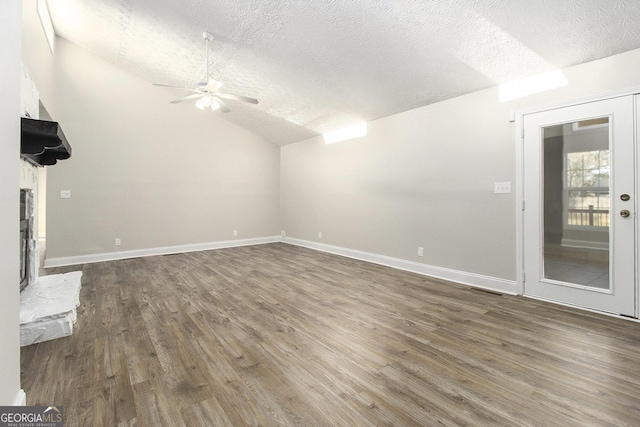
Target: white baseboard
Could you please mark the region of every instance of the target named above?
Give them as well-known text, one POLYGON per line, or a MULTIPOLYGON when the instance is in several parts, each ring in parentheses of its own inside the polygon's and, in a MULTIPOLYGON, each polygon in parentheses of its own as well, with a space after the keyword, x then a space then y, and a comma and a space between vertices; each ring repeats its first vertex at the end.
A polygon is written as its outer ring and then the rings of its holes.
POLYGON ((435 266, 346 248, 286 237, 273 236, 270 237, 174 246, 76 256, 70 257, 47 258, 44 264, 45 268, 75 265, 134 258, 190 252, 281 242, 304 247, 382 265, 427 276, 446 280, 475 287, 514 295, 518 293, 516 281, 509 280, 435 266))
POLYGON ((446 280, 474 287, 490 290, 513 295, 517 294, 517 281, 503 279, 435 266, 356 250, 323 244, 315 242, 285 237, 281 241, 289 244, 300 246, 373 263, 432 277, 446 280))
POLYGON ((20 389, 16 398, 14 402, 13 406, 26 406, 26 394, 23 389, 20 389))
POLYGON ((152 248, 136 250, 112 252, 77 256, 52 258, 47 258, 44 264, 44 268, 76 265, 125 259, 190 252, 254 245, 279 242, 283 239, 279 236, 274 236, 270 237, 246 239, 185 245, 152 248))

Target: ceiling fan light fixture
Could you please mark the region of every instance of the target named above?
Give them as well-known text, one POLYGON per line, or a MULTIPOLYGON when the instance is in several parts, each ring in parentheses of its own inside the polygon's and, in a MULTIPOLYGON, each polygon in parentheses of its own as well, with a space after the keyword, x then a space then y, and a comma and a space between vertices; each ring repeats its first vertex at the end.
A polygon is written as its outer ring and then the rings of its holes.
POLYGON ((220 111, 227 114, 231 110, 222 99, 228 99, 253 104, 257 104, 259 100, 252 98, 218 91, 223 85, 223 83, 210 78, 209 67, 209 42, 213 40, 213 34, 204 31, 203 36, 205 40, 206 58, 205 65, 206 71, 204 79, 196 83, 194 87, 185 87, 154 83, 154 85, 159 86, 185 90, 191 93, 169 102, 176 104, 191 100, 197 99, 195 103, 196 108, 203 110, 208 107, 213 111, 220 111))
MULTIPOLYGON (((203 110, 208 107, 210 107, 214 110, 213 105, 218 103, 214 102, 209 94, 205 94, 200 98, 198 100, 195 104, 195 105, 198 109, 203 110)), ((218 107, 216 108, 219 108, 219 104, 218 107)))

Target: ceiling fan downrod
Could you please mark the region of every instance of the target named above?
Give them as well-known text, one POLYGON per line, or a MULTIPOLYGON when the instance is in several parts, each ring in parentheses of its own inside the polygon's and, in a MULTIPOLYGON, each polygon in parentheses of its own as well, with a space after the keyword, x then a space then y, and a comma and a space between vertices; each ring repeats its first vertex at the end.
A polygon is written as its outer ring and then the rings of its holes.
POLYGON ((206 74, 205 85, 208 84, 209 80, 210 80, 209 75, 209 42, 213 40, 213 35, 206 31, 202 33, 205 40, 206 54, 206 74))

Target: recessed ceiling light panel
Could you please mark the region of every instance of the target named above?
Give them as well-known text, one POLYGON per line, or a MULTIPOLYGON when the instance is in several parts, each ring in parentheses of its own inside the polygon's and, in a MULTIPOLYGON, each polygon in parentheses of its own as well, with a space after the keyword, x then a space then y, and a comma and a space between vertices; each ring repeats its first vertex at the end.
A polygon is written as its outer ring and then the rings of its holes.
POLYGON ((502 84, 499 87, 499 101, 504 102, 515 99, 549 90, 568 85, 568 82, 564 74, 561 70, 553 71, 528 77, 502 84))
POLYGON ((324 133, 323 134, 325 144, 329 144, 365 136, 367 135, 367 122, 362 122, 333 131, 324 133))

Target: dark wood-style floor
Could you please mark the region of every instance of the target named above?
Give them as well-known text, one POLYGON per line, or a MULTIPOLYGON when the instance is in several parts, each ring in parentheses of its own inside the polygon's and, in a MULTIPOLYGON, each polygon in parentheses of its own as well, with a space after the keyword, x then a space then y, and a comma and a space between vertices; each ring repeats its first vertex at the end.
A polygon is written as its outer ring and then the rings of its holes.
POLYGON ((640 324, 518 297, 503 296, 380 266, 284 244, 264 245, 85 265, 78 320, 73 336, 22 348, 22 383, 29 405, 64 405, 65 426, 316 426, 436 426, 640 426, 640 324))

